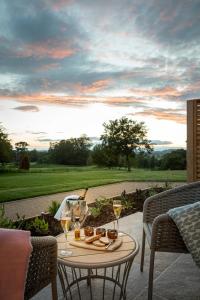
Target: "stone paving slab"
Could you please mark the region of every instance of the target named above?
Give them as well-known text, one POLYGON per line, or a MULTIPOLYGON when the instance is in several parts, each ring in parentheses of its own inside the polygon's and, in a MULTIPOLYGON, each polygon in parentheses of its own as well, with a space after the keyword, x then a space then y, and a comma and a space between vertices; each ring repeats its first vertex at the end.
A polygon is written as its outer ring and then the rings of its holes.
MULTIPOLYGON (((36 216, 41 214, 41 212, 46 211, 54 199, 58 202, 62 202, 63 199, 68 195, 75 194, 82 195, 85 190, 81 189, 72 191, 59 193, 31 198, 26 199, 7 202, 5 204, 5 215, 10 218, 14 220, 16 219, 16 212, 21 216, 25 215, 26 218, 36 216)), ((136 189, 144 189, 155 186, 161 186, 165 184, 161 182, 129 182, 125 181, 127 182, 123 182, 106 185, 90 188, 87 193, 86 198, 87 202, 90 203, 94 202, 97 197, 103 196, 109 198, 117 196, 121 194, 124 190, 128 193, 136 191, 136 189)), ((179 185, 183 185, 183 182, 179 183, 169 183, 173 186, 179 185)))
MULTIPOLYGON (((194 263, 190 255, 167 253, 156 253, 154 275, 154 291, 153 300, 200 300, 200 270, 194 263)), ((149 269, 149 255, 150 253, 148 245, 146 245, 145 255, 144 272, 140 273, 140 255, 141 249, 135 259, 131 269, 127 287, 127 300, 147 300, 148 273, 149 269)), ((141 246, 142 228, 142 213, 137 213, 120 219, 119 224, 120 230, 128 233, 137 239, 141 246)), ((31 300, 51 300, 51 290, 49 286, 35 296, 31 300)), ((83 300, 88 300, 87 293, 87 286, 83 284, 82 297, 83 300)), ((99 295, 103 286, 96 284, 95 287, 95 294, 99 295)), ((58 290, 59 300, 63 299, 60 285, 58 279, 58 290)), ((74 290, 73 296, 73 300, 77 300, 77 294, 74 290)), ((113 226, 113 221, 112 223, 106 224, 105 227, 110 228, 113 226)), ((105 300, 109 300, 113 299, 108 294, 105 300)))

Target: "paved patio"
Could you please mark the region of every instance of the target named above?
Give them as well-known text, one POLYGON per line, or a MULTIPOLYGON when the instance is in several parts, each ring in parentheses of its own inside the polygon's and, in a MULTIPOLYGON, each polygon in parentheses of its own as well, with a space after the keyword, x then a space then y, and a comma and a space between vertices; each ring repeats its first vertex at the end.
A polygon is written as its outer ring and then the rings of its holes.
MULTIPOLYGON (((153 300, 200 300, 200 269, 195 264, 189 254, 157 253, 155 258, 154 287, 154 293, 153 300)), ((143 274, 140 271, 140 252, 135 259, 130 274, 127 287, 127 300, 147 300, 148 269, 149 267, 149 249, 147 244, 145 255, 145 265, 143 274)), ((120 230, 121 230, 137 238, 137 239, 141 245, 142 227, 142 213, 137 213, 120 219, 120 230)), ((46 300, 51 299, 51 291, 49 286, 32 298, 34 300, 46 300)), ((87 287, 83 283, 82 290, 82 299, 89 300, 87 292, 87 287)), ((96 283, 95 288, 95 299, 100 299, 98 291, 99 286, 96 283)), ((58 287, 59 299, 62 299, 62 293, 58 280, 58 287)), ((76 291, 74 291, 73 300, 78 300, 76 291)), ((108 294, 105 300, 109 300, 113 299, 108 294)), ((106 225, 107 228, 112 226, 112 223, 106 225)))

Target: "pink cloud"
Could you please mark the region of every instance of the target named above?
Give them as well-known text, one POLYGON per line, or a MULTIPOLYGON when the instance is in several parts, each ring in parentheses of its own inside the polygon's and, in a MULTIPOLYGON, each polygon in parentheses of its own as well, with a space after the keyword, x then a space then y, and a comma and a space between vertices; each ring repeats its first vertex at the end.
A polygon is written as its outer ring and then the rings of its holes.
POLYGON ((131 91, 132 93, 138 95, 146 97, 160 97, 164 98, 175 97, 181 96, 183 92, 173 87, 169 86, 166 86, 162 88, 146 89, 135 89, 137 88, 131 89, 131 91))
MULTIPOLYGON (((104 103, 110 105, 117 105, 122 104, 122 105, 137 103, 145 103, 145 100, 140 99, 131 97, 103 97, 87 95, 62 95, 62 96, 54 94, 37 93, 33 93, 31 94, 16 94, 10 95, 8 94, 0 95, 0 100, 11 99, 15 100, 21 103, 26 103, 37 104, 42 103, 49 104, 64 105, 68 106, 69 105, 73 106, 82 105, 80 106, 87 105, 93 103, 104 103)), ((49 84, 48 80, 44 80, 43 84, 44 84, 47 88, 49 84)))
POLYGON ((159 120, 162 120, 173 121, 177 123, 184 124, 186 124, 186 115, 181 113, 177 110, 171 109, 162 109, 156 108, 158 109, 151 109, 141 112, 136 113, 133 115, 138 115, 144 117, 148 116, 149 117, 154 117, 159 120))
POLYGON ((89 85, 83 85, 79 83, 74 85, 74 89, 79 92, 83 94, 88 94, 97 92, 103 90, 108 87, 112 80, 110 79, 106 79, 104 80, 100 80, 96 81, 89 85))
POLYGON ((24 47, 24 48, 17 51, 17 56, 22 57, 26 57, 35 56, 40 58, 49 57, 55 59, 62 59, 66 57, 72 56, 76 51, 76 50, 71 48, 68 42, 65 41, 61 42, 63 43, 52 40, 48 40, 47 42, 41 43, 29 44, 24 47))

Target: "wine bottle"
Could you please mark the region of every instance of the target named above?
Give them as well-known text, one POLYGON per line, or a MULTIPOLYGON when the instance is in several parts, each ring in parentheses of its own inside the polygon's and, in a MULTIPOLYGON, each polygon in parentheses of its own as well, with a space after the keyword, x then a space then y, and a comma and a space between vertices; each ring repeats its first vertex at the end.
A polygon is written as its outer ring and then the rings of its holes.
POLYGON ((80 199, 78 200, 85 200, 86 195, 88 190, 88 188, 85 188, 84 194, 78 198, 80 199))
POLYGON ((75 240, 79 241, 80 239, 80 229, 81 225, 80 224, 79 217, 76 217, 75 219, 74 232, 74 236, 75 240))

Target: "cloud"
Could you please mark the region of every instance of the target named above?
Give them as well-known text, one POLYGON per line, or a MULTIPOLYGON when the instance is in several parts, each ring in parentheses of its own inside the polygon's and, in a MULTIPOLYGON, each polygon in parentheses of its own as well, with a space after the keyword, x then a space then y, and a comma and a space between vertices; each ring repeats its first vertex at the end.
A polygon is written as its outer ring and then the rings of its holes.
POLYGON ((47 132, 39 131, 34 132, 36 131, 26 131, 26 132, 34 135, 47 134, 47 132))
MULTIPOLYGON (((40 59, 41 58, 64 59, 62 58, 68 57, 74 54, 76 50, 66 45, 68 43, 61 42, 59 43, 55 40, 48 40, 44 43, 40 43, 30 44, 24 47, 24 49, 16 53, 16 57, 33 57, 35 56, 40 59)), ((52 66, 52 65, 56 67, 58 64, 53 63, 49 65, 52 66)))
POLYGON ((46 1, 47 5, 50 5, 53 10, 58 11, 66 7, 67 7, 75 1, 73 0, 46 0, 45 3, 46 1))
MULTIPOLYGON (((149 112, 148 108, 152 101, 174 101, 182 103, 191 98, 198 98, 200 94, 200 69, 199 46, 200 38, 198 25, 199 21, 200 7, 199 1, 176 0, 176 2, 151 0, 147 4, 144 0, 105 1, 41 0, 29 1, 28 5, 26 0, 10 1, 3 0, 0 4, 0 73, 5 77, 10 75, 10 80, 0 80, 0 99, 14 99, 19 102, 33 105, 39 103, 75 106, 83 106, 92 103, 104 103, 114 106, 130 106, 144 109, 143 116, 147 116, 149 112)), ((157 118, 173 119, 180 123, 184 123, 184 117, 178 112, 163 113, 153 110, 151 115, 157 118)))
POLYGON ((106 80, 100 80, 93 82, 89 85, 83 85, 79 83, 75 85, 74 84, 74 89, 78 92, 82 94, 92 94, 98 92, 107 88, 111 82, 113 80, 109 79, 104 79, 106 80))
POLYGON ((147 3, 143 0, 144 1, 136 1, 135 10, 135 25, 137 29, 147 37, 157 42, 157 43, 166 45, 169 47, 183 47, 189 43, 191 46, 199 43, 200 39, 198 27, 199 20, 198 18, 200 10, 200 4, 198 0, 190 1, 183 0, 171 1, 167 1, 169 2, 154 0, 147 3), (141 8, 145 6, 145 10, 141 8))
POLYGON ((134 113, 134 115, 138 115, 144 117, 148 116, 149 117, 153 117, 160 120, 174 121, 174 122, 182 124, 186 124, 186 116, 184 113, 184 112, 174 109, 170 109, 154 108, 149 108, 149 109, 142 112, 138 112, 134 113))
POLYGON ((62 41, 63 38, 68 39, 75 37, 81 37, 79 26, 75 23, 73 18, 71 18, 70 14, 66 11, 63 17, 51 10, 47 2, 36 0, 33 2, 29 2, 29 5, 27 5, 26 0, 21 0, 12 3, 5 0, 8 24, 8 29, 16 39, 25 43, 29 44, 41 42, 51 40, 56 38, 58 41, 62 41))
POLYGON ((58 142, 61 140, 59 139, 44 138, 38 138, 37 141, 40 142, 58 142))
POLYGON ((38 112, 39 110, 40 109, 36 106, 32 105, 26 105, 22 106, 19 106, 12 109, 19 110, 25 112, 38 112))
POLYGON ((179 97, 182 95, 182 91, 180 91, 176 88, 171 86, 165 86, 163 87, 158 88, 144 89, 131 89, 131 92, 134 94, 139 95, 143 97, 147 97, 145 96, 152 97, 159 97, 163 99, 169 99, 170 97, 174 98, 175 97, 179 97))
POLYGON ((154 145, 167 145, 174 144, 170 141, 166 141, 156 140, 151 140, 151 144, 154 145))
POLYGON ((82 40, 87 41, 87 36, 83 30, 67 10, 62 14, 51 9, 51 5, 48 4, 62 5, 62 1, 57 1, 49 3, 49 1, 37 0, 28 3, 24 0, 20 0, 16 2, 2 1, 0 4, 0 17, 6 16, 0 22, 0 56, 1 60, 0 67, 1 71, 10 72, 17 74, 28 74, 33 80, 33 71, 44 70, 49 67, 59 67, 58 62, 59 61, 74 55, 80 51, 80 44, 82 40))
MULTIPOLYGON (((55 94, 28 94, 30 95, 22 94, 16 94, 13 96, 8 94, 0 96, 0 100, 5 98, 9 99, 13 99, 18 101, 21 103, 27 103, 42 104, 40 103, 47 104, 52 104, 70 106, 84 106, 95 103, 101 103, 114 106, 125 106, 129 105, 129 106, 133 105, 141 108, 149 106, 147 102, 141 98, 128 97, 122 96, 123 97, 102 96, 88 95, 75 96, 71 95, 71 96, 55 94)), ((20 106, 14 109, 26 110, 33 109, 37 106, 29 105, 24 106, 20 106)))

